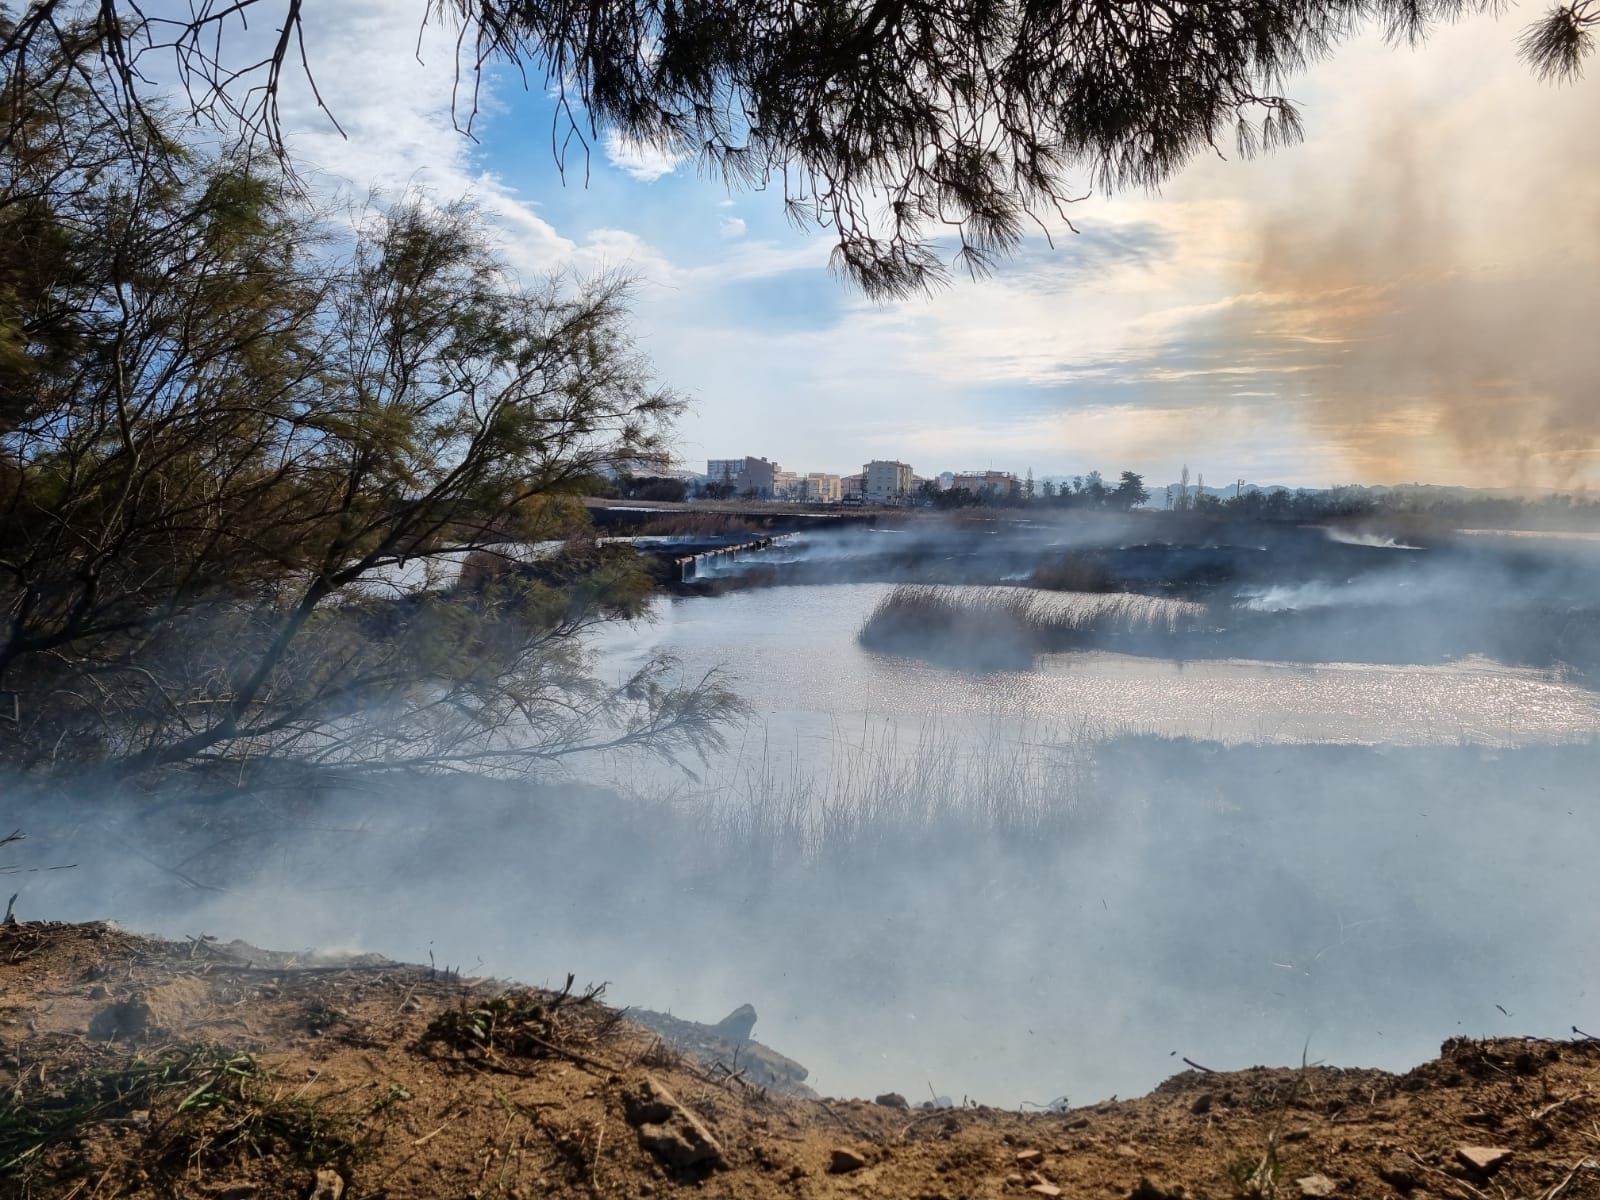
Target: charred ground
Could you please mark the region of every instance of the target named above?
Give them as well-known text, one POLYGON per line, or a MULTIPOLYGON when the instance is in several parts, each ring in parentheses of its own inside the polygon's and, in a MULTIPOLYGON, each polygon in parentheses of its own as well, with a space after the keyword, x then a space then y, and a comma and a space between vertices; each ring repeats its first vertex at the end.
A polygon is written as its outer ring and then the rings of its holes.
POLYGON ((214 941, 158 942, 98 924, 27 923, 0 927, 0 1196, 18 1197, 663 1196, 813 1197, 851 1195, 898 1198, 1050 1196, 1265 1198, 1282 1196, 1531 1197, 1543 1200, 1600 1195, 1600 1041, 1448 1041, 1438 1059, 1403 1075, 1315 1066, 1225 1073, 1188 1070, 1141 1099, 1042 1112, 908 1106, 900 1099, 820 1101, 753 1085, 730 1065, 679 1050, 584 988, 530 989, 381 960, 297 958, 214 941))

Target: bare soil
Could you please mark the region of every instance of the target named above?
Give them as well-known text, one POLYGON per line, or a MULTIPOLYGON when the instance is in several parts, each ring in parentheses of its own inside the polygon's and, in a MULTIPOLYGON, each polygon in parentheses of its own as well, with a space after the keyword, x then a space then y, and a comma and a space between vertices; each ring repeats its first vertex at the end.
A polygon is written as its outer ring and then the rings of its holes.
POLYGON ((1145 1097, 1059 1112, 910 1108, 900 1101, 822 1100, 754 1085, 736 1065, 678 1049, 574 983, 561 993, 528 989, 372 959, 323 960, 271 954, 238 944, 153 942, 105 925, 0 925, 0 1197, 320 1197, 875 1197, 897 1200, 1021 1197, 1254 1200, 1307 1196, 1554 1200, 1600 1197, 1600 1041, 1447 1041, 1438 1059, 1403 1075, 1315 1066, 1222 1073, 1188 1070, 1145 1097))

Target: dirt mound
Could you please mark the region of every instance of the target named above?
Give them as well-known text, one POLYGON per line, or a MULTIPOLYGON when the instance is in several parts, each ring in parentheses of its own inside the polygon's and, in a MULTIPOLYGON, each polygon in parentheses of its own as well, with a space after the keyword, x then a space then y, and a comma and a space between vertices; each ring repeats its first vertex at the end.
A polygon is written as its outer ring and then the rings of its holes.
POLYGON ((620 1196, 790 1197, 869 1196, 898 1200, 1049 1196, 1232 1200, 1306 1196, 1561 1200, 1600 1196, 1600 1043, 1448 1042, 1440 1058, 1405 1075, 1319 1067, 1180 1074, 1143 1099, 1027 1115, 980 1107, 910 1110, 903 1100, 827 1101, 782 1095, 735 1072, 710 1070, 571 982, 560 992, 513 987, 379 960, 286 960, 208 942, 156 943, 105 926, 35 924, 0 927, 0 1196, 274 1198, 620 1196))

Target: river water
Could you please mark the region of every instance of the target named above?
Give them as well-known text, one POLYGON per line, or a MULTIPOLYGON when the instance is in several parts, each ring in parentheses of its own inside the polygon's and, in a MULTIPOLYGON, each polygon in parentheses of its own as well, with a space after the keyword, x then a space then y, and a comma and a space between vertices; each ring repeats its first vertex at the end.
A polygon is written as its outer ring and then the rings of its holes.
POLYGON ((611 635, 602 649, 612 671, 666 651, 690 678, 717 667, 755 710, 749 728, 696 781, 734 807, 758 779, 806 778, 805 796, 852 796, 831 774, 860 770, 861 749, 912 757, 955 740, 970 755, 1087 750, 1093 766, 1060 790, 1078 815, 1027 849, 961 831, 916 853, 857 861, 833 846, 813 868, 813 891, 745 884, 732 911, 696 896, 676 896, 675 920, 703 923, 710 952, 691 961, 622 932, 585 943, 615 964, 624 989, 706 1019, 749 999, 763 1015, 759 1035, 811 1065, 824 1091, 970 1094, 997 1103, 1091 1098, 1149 1088, 1187 1056, 1220 1069, 1309 1059, 1399 1069, 1432 1055, 1443 1037, 1511 1031, 1555 1035, 1600 1025, 1600 963, 1577 949, 1592 940, 1600 843, 1595 787, 1600 699, 1557 674, 1472 659, 1439 666, 1168 660, 1092 652, 1044 656, 1032 670, 969 674, 860 649, 854 635, 887 585, 770 588, 659 603, 653 623, 611 635))
POLYGON ((1096 737, 1143 733, 1236 742, 1267 741, 1412 745, 1474 743, 1513 745, 1587 738, 1600 728, 1600 695, 1548 671, 1513 668, 1479 658, 1443 665, 1309 664, 1238 660, 1179 661, 1099 652, 1043 655, 1030 670, 968 673, 858 647, 854 634, 892 586, 879 582, 747 590, 716 597, 658 600, 650 623, 608 631, 601 648, 614 674, 658 652, 674 655, 687 679, 715 669, 754 707, 765 742, 779 745, 873 722, 893 722, 911 731, 932 720, 952 730, 976 723, 988 731, 994 717, 1096 737))
POLYGON ((589 764, 578 771, 678 797, 641 816, 576 789, 537 811, 520 798, 473 803, 377 793, 347 798, 316 823, 263 809, 271 827, 243 845, 253 882, 197 889, 192 867, 154 844, 136 852, 132 815, 90 812, 71 835, 39 849, 81 869, 26 877, 28 910, 67 919, 105 916, 173 936, 215 932, 265 945, 362 949, 517 980, 608 979, 611 999, 712 1022, 747 1001, 760 1013, 755 1036, 806 1064, 824 1094, 972 1097, 1001 1105, 1137 1094, 1193 1060, 1218 1069, 1312 1061, 1402 1069, 1431 1056, 1449 1035, 1600 1033, 1600 959, 1590 953, 1600 901, 1600 708, 1595 693, 1556 674, 1472 660, 1429 666, 1157 659, 1098 653, 1045 656, 1032 670, 968 674, 860 649, 854 633, 886 589, 874 583, 764 589, 658 603, 653 622, 608 630, 595 647, 608 674, 670 652, 688 680, 718 668, 753 709, 724 752, 682 768, 589 764))

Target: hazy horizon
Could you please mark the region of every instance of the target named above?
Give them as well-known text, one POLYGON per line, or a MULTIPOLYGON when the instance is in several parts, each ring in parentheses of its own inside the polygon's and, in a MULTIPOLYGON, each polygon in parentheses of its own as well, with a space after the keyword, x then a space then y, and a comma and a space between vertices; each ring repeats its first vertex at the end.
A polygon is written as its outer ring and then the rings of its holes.
POLYGON ((957 470, 989 461, 1044 477, 1132 469, 1153 480, 1177 479, 1184 464, 1210 478, 1321 486, 1335 481, 1577 489, 1600 481, 1600 412, 1592 386, 1596 355, 1582 318, 1600 304, 1600 151, 1583 126, 1598 94, 1593 77, 1560 87, 1542 83, 1516 58, 1516 34, 1535 13, 1525 6, 1443 28, 1415 51, 1366 34, 1289 84, 1305 115, 1306 142, 1244 162, 1229 147, 1189 165, 1158 195, 1089 196, 1066 211, 1079 233, 1053 217, 986 281, 961 278, 932 296, 874 304, 827 270, 831 236, 787 225, 778 194, 730 191, 686 163, 606 137, 570 155, 564 177, 551 156, 551 99, 503 72, 491 76, 473 142, 452 128, 453 33, 435 25, 418 34, 408 0, 357 0, 305 14, 311 46, 340 46, 337 70, 311 56, 323 95, 349 137, 338 136, 299 78, 285 81, 284 116, 301 169, 356 196, 420 189, 442 200, 472 194, 522 273, 624 271, 637 279, 636 328, 662 379, 693 401, 677 432, 677 453, 688 462, 753 452, 799 470, 837 470, 841 443, 860 455, 957 470))

